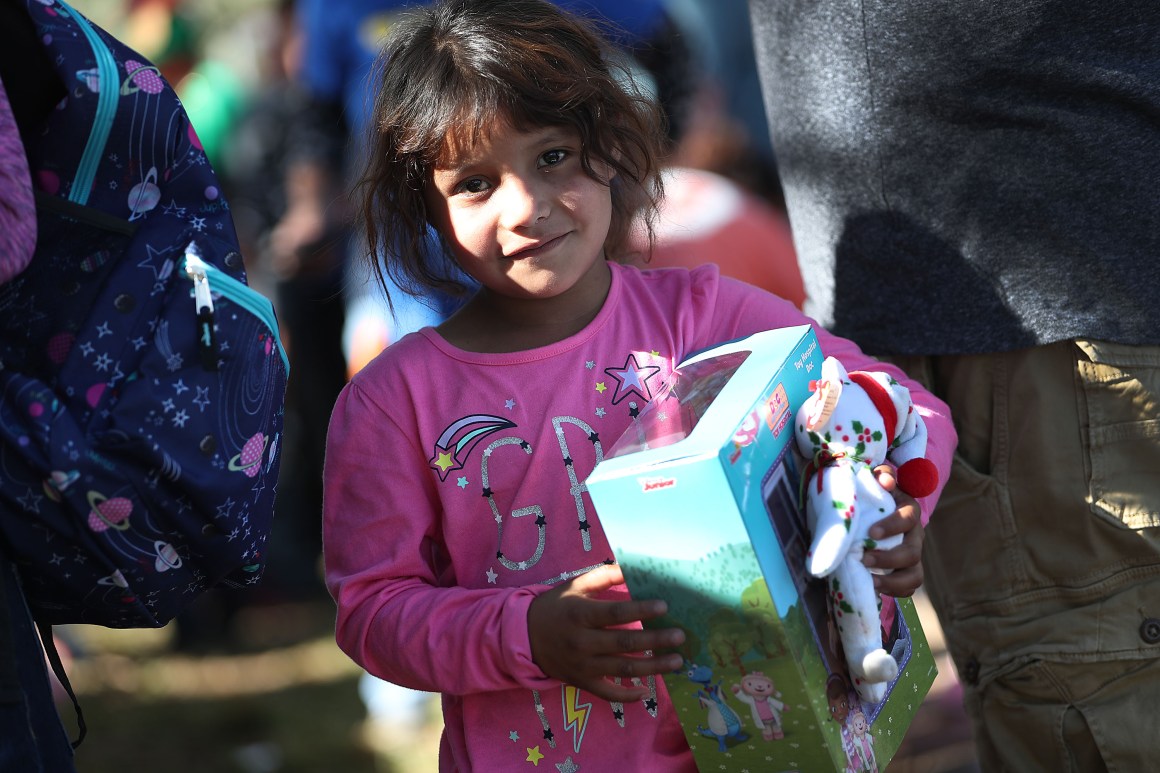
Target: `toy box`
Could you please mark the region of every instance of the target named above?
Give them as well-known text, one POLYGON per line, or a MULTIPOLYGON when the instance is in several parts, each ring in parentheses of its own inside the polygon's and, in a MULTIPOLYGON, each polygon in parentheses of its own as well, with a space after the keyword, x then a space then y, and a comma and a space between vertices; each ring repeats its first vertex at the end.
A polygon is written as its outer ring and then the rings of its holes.
POLYGON ((900 672, 880 704, 862 706, 852 689, 837 635, 830 622, 824 581, 807 575, 804 566, 809 539, 799 502, 800 460, 793 444, 793 419, 824 359, 811 327, 803 326, 764 332, 702 352, 683 362, 663 392, 653 399, 587 480, 588 490, 634 597, 667 599, 670 613, 652 625, 685 629, 684 670, 664 678, 701 771, 875 771, 886 768, 937 672, 911 601, 885 598, 882 615, 886 648, 900 663, 900 672))

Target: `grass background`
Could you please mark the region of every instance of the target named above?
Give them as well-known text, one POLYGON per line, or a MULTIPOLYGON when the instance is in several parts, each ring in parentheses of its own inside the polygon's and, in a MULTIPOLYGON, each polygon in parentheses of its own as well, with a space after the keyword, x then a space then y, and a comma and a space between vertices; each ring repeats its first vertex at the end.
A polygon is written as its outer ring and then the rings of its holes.
MULTIPOLYGON (((89 732, 75 755, 79 773, 123 773, 127 770, 164 770, 168 773, 323 773, 406 773, 435 769, 439 727, 435 709, 420 729, 383 728, 370 722, 357 690, 361 671, 333 643, 333 608, 326 602, 244 609, 234 618, 230 640, 197 655, 176 651, 176 625, 157 630, 113 630, 90 626, 62 626, 55 631, 68 654, 67 673, 79 699, 89 732)), ((77 726, 73 706, 65 697, 58 703, 66 728, 75 739, 77 726)))

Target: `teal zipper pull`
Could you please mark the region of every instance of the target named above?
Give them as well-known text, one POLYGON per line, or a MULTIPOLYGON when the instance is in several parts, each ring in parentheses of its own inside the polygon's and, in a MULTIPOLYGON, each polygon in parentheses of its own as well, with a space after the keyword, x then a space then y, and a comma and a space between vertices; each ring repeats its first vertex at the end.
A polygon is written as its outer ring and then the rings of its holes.
POLYGON ((185 251, 185 269, 194 286, 195 311, 198 327, 198 346, 200 358, 205 370, 214 371, 218 369, 219 352, 214 329, 214 306, 207 274, 207 268, 194 242, 190 242, 185 251))
MULTIPOLYGON (((185 254, 185 270, 190 279, 194 281, 196 298, 199 275, 206 278, 206 296, 210 287, 220 301, 224 299, 259 320, 269 332, 272 341, 287 373, 289 373, 289 361, 279 338, 277 321, 273 307, 270 301, 259 293, 214 265, 203 260, 196 245, 191 243, 185 254)), ((212 297, 208 297, 209 305, 212 311, 212 297)), ((200 301, 197 307, 201 308, 205 305, 200 301)))

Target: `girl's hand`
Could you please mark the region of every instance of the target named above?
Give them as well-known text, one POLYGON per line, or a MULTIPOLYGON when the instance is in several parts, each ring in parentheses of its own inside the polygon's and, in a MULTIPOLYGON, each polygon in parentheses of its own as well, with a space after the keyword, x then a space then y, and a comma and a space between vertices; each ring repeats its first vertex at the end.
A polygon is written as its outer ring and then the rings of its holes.
POLYGON ((610 565, 595 569, 537 597, 528 608, 528 625, 533 660, 546 675, 610 701, 629 702, 647 697, 649 688, 631 684, 631 678, 674 672, 683 666, 683 657, 676 653, 655 656, 641 654, 647 651, 678 646, 684 642, 684 633, 680 629, 646 630, 617 627, 662 616, 667 610, 667 604, 660 600, 607 601, 592 597, 623 582, 621 567, 610 565))
POLYGON ((902 543, 893 549, 883 551, 875 550, 864 553, 863 563, 868 567, 894 570, 889 575, 873 575, 875 589, 881 593, 896 597, 909 597, 921 586, 923 579, 921 558, 924 535, 924 528, 921 522, 921 507, 915 499, 897 488, 895 474, 889 465, 881 465, 874 469, 877 480, 895 499, 897 510, 891 515, 872 526, 868 535, 873 539, 879 540, 895 534, 904 534, 902 543))

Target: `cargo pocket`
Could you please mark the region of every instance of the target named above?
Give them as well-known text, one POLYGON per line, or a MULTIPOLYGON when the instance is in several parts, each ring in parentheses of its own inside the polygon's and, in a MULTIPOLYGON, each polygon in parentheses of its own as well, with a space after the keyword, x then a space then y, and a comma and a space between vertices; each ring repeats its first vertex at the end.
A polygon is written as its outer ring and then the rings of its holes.
POLYGON ((1077 341, 1078 377, 1086 405, 1089 463, 1089 503, 1094 514, 1118 526, 1136 530, 1160 526, 1160 346, 1130 346, 1099 341, 1077 341))
POLYGON ((1087 680, 1103 677, 1108 681, 1095 691, 1076 700, 1073 711, 1080 713, 1089 733, 1080 734, 1079 741, 1065 733, 1064 742, 1074 753, 1072 770, 1082 771, 1106 769, 1110 773, 1130 773, 1134 771, 1156 770, 1157 753, 1154 741, 1141 741, 1155 735, 1156 690, 1160 690, 1160 666, 1154 657, 1146 660, 1090 665, 1087 680), (1081 742, 1090 733, 1088 754, 1084 757, 1085 744, 1081 742), (1115 676, 1109 679, 1110 672, 1115 672, 1115 676))

